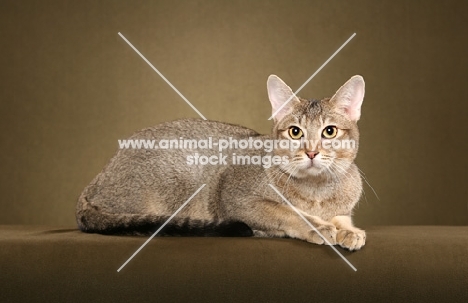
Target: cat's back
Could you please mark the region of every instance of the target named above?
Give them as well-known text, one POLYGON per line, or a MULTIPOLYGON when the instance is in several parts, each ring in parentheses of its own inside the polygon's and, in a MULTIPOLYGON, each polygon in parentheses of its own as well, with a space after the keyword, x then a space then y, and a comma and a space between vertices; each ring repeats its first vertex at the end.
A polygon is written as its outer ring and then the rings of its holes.
MULTIPOLYGON (((206 190, 197 198, 208 201, 209 188, 217 188, 218 180, 223 172, 229 166, 220 162, 219 165, 200 165, 188 161, 197 155, 208 157, 217 156, 221 153, 217 145, 203 147, 201 143, 209 140, 214 143, 222 139, 228 140, 232 138, 238 140, 249 137, 259 137, 258 133, 251 129, 237 125, 227 123, 197 119, 181 119, 163 123, 137 131, 124 141, 139 142, 143 141, 155 143, 150 145, 137 147, 129 145, 125 148, 121 147, 104 168, 88 186, 83 190, 81 204, 84 198, 96 205, 109 212, 118 212, 137 213, 149 208, 152 212, 164 213, 169 210, 162 207, 177 201, 181 201, 200 187, 200 180, 209 185, 206 190), (167 144, 170 140, 176 140, 175 145, 167 144), (197 143, 191 144, 192 139, 197 143), (155 204, 159 207, 156 211, 155 204)), ((203 207, 204 203, 195 204, 203 207)), ((205 210, 200 212, 206 214, 205 210)))
POLYGON ((141 130, 134 133, 129 139, 164 139, 168 140, 175 139, 192 139, 196 140, 201 139, 205 139, 210 137, 214 139, 233 138, 255 137, 261 135, 254 130, 238 125, 217 121, 188 118, 166 122, 150 127, 141 130))

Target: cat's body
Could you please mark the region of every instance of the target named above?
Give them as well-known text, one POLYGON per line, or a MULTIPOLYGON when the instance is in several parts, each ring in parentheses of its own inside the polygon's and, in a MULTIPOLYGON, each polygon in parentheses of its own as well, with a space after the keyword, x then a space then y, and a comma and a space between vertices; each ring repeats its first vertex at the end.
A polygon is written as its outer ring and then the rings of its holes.
MULTIPOLYGON (((360 198, 362 187, 359 171, 353 162, 357 151, 357 146, 352 150, 326 150, 318 147, 313 151, 309 148, 269 150, 252 148, 235 148, 219 151, 217 147, 192 149, 186 148, 160 149, 120 149, 103 170, 85 189, 79 199, 77 207, 77 219, 80 229, 87 232, 145 234, 152 233, 174 213, 184 202, 204 184, 206 184, 163 230, 160 234, 248 236, 252 235, 274 237, 292 237, 320 244, 324 243, 322 235, 332 243, 353 250, 361 249, 365 242, 365 233, 351 224, 352 209, 360 198), (289 158, 288 163, 282 162, 267 168, 263 165, 233 164, 233 156, 269 157, 276 156, 289 158), (187 158, 196 154, 220 160, 223 155, 225 163, 214 165, 188 164, 187 158), (321 235, 314 232, 272 188, 270 183, 318 229, 321 235)), ((215 143, 224 140, 292 140, 291 127, 299 127, 303 139, 320 141, 324 127, 328 125, 337 126, 336 136, 358 141, 357 119, 335 104, 340 96, 338 91, 336 97, 319 101, 310 101, 294 98, 275 117, 275 125, 271 135, 261 135, 247 128, 219 122, 187 119, 164 123, 135 133, 130 139, 164 140, 183 139, 210 140, 215 143)), ((290 89, 278 78, 269 78, 269 91, 274 113, 291 95, 290 89)), ((354 85, 359 86, 362 79, 352 78, 354 85)))

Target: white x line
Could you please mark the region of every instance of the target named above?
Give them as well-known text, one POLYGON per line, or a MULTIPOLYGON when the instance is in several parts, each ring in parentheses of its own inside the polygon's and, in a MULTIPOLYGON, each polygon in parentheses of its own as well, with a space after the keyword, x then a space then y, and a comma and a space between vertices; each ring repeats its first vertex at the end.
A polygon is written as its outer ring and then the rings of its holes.
POLYGON ((162 224, 154 234, 144 242, 144 244, 140 246, 140 248, 135 251, 133 255, 116 271, 119 272, 138 254, 155 236, 173 219, 190 201, 201 191, 201 189, 207 184, 203 184, 196 192, 192 194, 192 196, 179 207, 174 214, 169 217, 164 224, 162 224))
POLYGON ((339 252, 318 230, 290 203, 272 184, 269 184, 270 187, 293 209, 294 213, 295 212, 304 220, 306 224, 307 224, 323 239, 325 243, 331 247, 354 271, 357 271, 357 269, 339 252))
MULTIPOLYGON (((119 32, 118 34, 141 58, 165 81, 188 105, 199 114, 202 119, 207 120, 188 100, 161 72, 157 69, 119 32)), ((324 236, 289 202, 273 185, 272 185, 268 184, 305 222, 342 258, 354 271, 358 271, 324 236)), ((206 184, 203 184, 188 200, 184 202, 176 212, 163 224, 159 228, 135 253, 116 271, 119 272, 154 238, 193 198, 206 184)), ((323 67, 328 64, 331 59, 357 34, 355 32, 343 45, 330 56, 326 62, 322 64, 316 72, 304 82, 304 83, 286 102, 267 120, 271 120, 294 96, 317 75, 323 67)))
POLYGON ((197 113, 202 119, 207 120, 195 106, 194 107, 190 101, 181 93, 179 91, 167 78, 146 59, 124 36, 119 32, 118 34, 135 52, 153 69, 170 87, 188 104, 193 110, 197 112, 197 113))
POLYGON ((338 54, 345 45, 352 39, 353 39, 356 34, 357 33, 353 33, 341 46, 341 47, 336 50, 312 75, 301 85, 293 95, 276 110, 268 120, 271 120, 288 102, 294 97, 295 97, 298 92, 302 90, 304 86, 308 84, 321 70, 324 67, 333 59, 336 54, 338 54))

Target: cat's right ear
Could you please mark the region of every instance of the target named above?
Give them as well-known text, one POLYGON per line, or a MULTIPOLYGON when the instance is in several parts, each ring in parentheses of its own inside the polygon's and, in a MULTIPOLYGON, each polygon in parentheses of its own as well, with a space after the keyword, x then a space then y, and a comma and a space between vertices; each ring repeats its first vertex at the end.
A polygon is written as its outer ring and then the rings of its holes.
POLYGON ((300 102, 289 86, 281 80, 278 76, 274 75, 270 75, 267 82, 267 87, 269 99, 272 107, 272 118, 276 121, 280 120, 287 114, 291 111, 293 107, 296 102, 300 102))
POLYGON ((335 94, 330 101, 335 104, 339 111, 343 112, 347 115, 350 120, 357 122, 360 118, 361 112, 361 108, 365 92, 365 84, 364 80, 362 76, 356 75, 346 82, 335 94))

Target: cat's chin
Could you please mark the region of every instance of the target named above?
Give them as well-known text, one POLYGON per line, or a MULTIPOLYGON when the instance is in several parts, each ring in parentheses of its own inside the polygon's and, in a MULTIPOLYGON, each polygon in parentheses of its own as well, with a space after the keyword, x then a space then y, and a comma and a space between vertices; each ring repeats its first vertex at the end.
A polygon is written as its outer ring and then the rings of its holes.
POLYGON ((312 176, 319 176, 323 174, 324 173, 324 169, 320 167, 314 166, 310 166, 306 171, 307 175, 312 176))
POLYGON ((295 171, 294 172, 293 176, 297 178, 306 178, 323 176, 326 170, 326 168, 316 164, 312 164, 312 162, 306 162, 308 163, 304 163, 304 165, 295 171))
POLYGON ((316 178, 323 178, 323 177, 325 174, 325 170, 320 168, 312 167, 307 169, 301 170, 295 173, 295 177, 299 179, 316 178))

